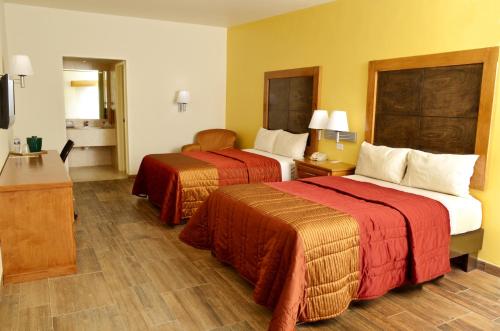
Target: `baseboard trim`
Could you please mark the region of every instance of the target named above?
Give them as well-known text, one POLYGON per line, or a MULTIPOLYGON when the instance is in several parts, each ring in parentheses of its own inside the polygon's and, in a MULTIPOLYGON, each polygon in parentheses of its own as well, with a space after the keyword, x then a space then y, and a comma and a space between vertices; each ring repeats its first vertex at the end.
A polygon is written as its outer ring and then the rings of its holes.
POLYGON ((13 283, 17 283, 38 280, 46 278, 62 276, 73 274, 77 273, 77 267, 75 263, 70 265, 62 266, 57 266, 46 269, 32 271, 23 273, 11 274, 4 274, 4 284, 13 283))
POLYGON ((480 270, 492 275, 499 277, 500 277, 500 267, 497 266, 478 259, 477 260, 476 265, 478 270, 480 270))

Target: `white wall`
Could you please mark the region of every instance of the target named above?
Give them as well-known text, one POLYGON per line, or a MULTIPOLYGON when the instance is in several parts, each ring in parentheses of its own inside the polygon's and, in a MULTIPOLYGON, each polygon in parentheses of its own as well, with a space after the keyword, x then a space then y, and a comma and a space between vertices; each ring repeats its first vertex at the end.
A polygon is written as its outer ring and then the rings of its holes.
MULTIPOLYGON (((3 57, 6 52, 5 24, 4 13, 4 4, 3 0, 0 0, 0 73, 3 73, 3 57)), ((11 129, 7 130, 0 129, 0 170, 1 170, 8 155, 9 149, 9 143, 12 131, 11 129)), ((1 246, 0 248, 0 286, 2 286, 3 276, 3 268, 1 246)))
POLYGON ((128 128, 130 173, 136 173, 141 160, 145 154, 175 151, 182 145, 191 142, 194 134, 199 130, 225 126, 226 38, 226 28, 214 27, 123 17, 61 10, 10 4, 6 4, 5 9, 8 51, 12 54, 20 53, 29 54, 36 74, 32 77, 27 78, 27 88, 16 90, 16 122, 14 126, 14 135, 23 138, 27 136, 36 135, 44 138, 44 149, 61 149, 65 142, 65 118, 63 89, 62 56, 90 57, 126 60, 127 78, 128 128), (178 113, 174 102, 175 90, 186 89, 191 91, 191 102, 186 113, 178 113))
MULTIPOLYGON (((5 58, 7 46, 6 43, 5 25, 4 10, 4 1, 0 0, 0 73, 4 72, 3 68, 3 64, 7 62, 2 58, 5 58)), ((11 137, 12 129, 6 130, 0 128, 0 170, 1 170, 8 155, 11 137)), ((1 264, 0 269, 1 271, 1 264)))

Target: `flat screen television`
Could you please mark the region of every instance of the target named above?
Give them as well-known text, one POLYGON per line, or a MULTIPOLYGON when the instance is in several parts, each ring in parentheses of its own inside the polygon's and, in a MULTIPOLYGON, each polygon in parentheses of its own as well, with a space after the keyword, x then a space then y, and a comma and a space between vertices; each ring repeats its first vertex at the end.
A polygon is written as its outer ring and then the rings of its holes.
POLYGON ((15 117, 15 110, 14 87, 14 82, 7 73, 0 78, 0 129, 8 129, 14 123, 15 117))

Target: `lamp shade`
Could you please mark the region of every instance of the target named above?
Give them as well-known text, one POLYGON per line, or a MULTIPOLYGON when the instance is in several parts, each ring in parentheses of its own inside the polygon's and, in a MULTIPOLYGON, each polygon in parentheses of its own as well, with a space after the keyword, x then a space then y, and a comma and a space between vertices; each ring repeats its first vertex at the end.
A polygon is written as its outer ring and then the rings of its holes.
POLYGON ((336 131, 348 132, 349 130, 347 117, 347 113, 345 111, 335 110, 334 110, 331 114, 328 124, 326 128, 326 129, 336 131))
POLYGON ((325 129, 328 123, 328 112, 325 110, 315 110, 312 117, 308 127, 311 129, 325 129))
POLYGON ((181 90, 179 91, 178 92, 176 102, 182 104, 188 104, 190 101, 190 95, 189 91, 185 90, 181 90))
POLYGON ((24 76, 32 76, 33 74, 33 70, 29 56, 25 55, 17 54, 19 55, 14 55, 10 58, 9 65, 9 69, 8 73, 13 75, 24 76))

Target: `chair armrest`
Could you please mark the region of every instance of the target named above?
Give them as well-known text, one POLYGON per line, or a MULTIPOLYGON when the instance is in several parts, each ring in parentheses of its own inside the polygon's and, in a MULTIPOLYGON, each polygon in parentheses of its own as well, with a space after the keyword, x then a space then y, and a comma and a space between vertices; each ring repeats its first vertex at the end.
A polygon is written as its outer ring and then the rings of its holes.
POLYGON ((181 150, 182 152, 191 151, 201 151, 201 146, 198 144, 187 144, 189 145, 184 145, 181 150))

